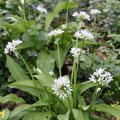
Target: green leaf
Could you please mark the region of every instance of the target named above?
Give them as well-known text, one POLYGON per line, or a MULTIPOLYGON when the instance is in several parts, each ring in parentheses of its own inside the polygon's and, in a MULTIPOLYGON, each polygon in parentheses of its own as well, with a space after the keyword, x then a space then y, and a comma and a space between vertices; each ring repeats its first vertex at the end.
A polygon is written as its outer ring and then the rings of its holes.
POLYGON ((38 54, 37 63, 36 61, 37 67, 38 68, 44 73, 49 74, 49 72, 54 70, 55 64, 55 59, 49 54, 44 51, 42 51, 38 54))
POLYGON ((45 23, 45 27, 46 31, 47 31, 51 23, 57 14, 64 9, 68 9, 66 8, 70 9, 73 8, 78 5, 76 2, 68 2, 68 4, 65 3, 67 2, 61 2, 57 4, 54 11, 51 13, 49 13, 46 19, 45 23), (67 5, 67 6, 66 7, 66 5, 67 5))
POLYGON ((38 96, 36 92, 36 88, 35 85, 36 84, 39 90, 41 89, 41 87, 39 83, 39 81, 27 80, 20 80, 22 81, 18 81, 13 83, 9 85, 11 88, 15 88, 23 91, 28 93, 37 97, 38 96), (35 84, 34 83, 35 81, 35 84))
POLYGON ((94 115, 92 115, 91 117, 90 115, 90 120, 108 120, 106 119, 105 118, 94 115))
POLYGON ((78 84, 77 85, 77 89, 80 94, 81 94, 90 88, 96 86, 96 84, 92 82, 88 81, 78 84))
POLYGON ((86 107, 86 103, 84 98, 82 96, 78 96, 78 106, 79 108, 84 107, 86 107))
POLYGON ((20 103, 25 103, 24 99, 20 98, 14 94, 9 94, 9 95, 2 97, 0 95, 0 103, 3 103, 1 104, 11 101, 9 102, 20 103))
POLYGON ((52 113, 50 112, 29 112, 28 115, 27 113, 23 119, 24 120, 50 120, 52 116, 52 113))
POLYGON ((28 110, 32 109, 31 110, 36 107, 41 106, 47 106, 49 104, 41 100, 40 100, 35 103, 31 105, 29 104, 24 104, 20 106, 19 106, 12 111, 10 115, 10 118, 12 118, 24 111, 28 110))
POLYGON ((23 80, 28 80, 29 78, 25 73, 25 72, 18 63, 14 61, 14 59, 9 56, 7 56, 7 62, 8 68, 12 76, 16 81, 23 80))
POLYGON ((0 24, 0 26, 7 28, 5 29, 10 29, 14 31, 16 31, 20 33, 22 33, 26 32, 29 28, 31 26, 35 24, 35 21, 32 20, 26 21, 21 17, 13 15, 9 16, 9 18, 15 23, 10 24, 7 22, 4 21, 6 20, 1 20, 3 24, 0 24))
POLYGON ((21 44, 17 46, 17 50, 23 49, 35 46, 35 41, 29 40, 30 41, 25 41, 21 43, 21 44))
POLYGON ((44 74, 39 74, 41 75, 35 75, 35 76, 40 82, 42 86, 51 88, 51 86, 54 80, 54 78, 53 78, 48 75, 44 74))
POLYGON ((1 111, 0 112, 4 112, 5 114, 4 115, 4 119, 1 117, 1 114, 0 116, 0 120, 4 120, 8 120, 10 113, 11 112, 7 109, 5 109, 1 111))
MULTIPOLYGON (((56 49, 55 51, 51 51, 51 53, 56 62, 58 69, 59 67, 59 66, 58 53, 56 49)), ((64 53, 63 49, 60 48, 60 57, 61 69, 64 63, 64 53)))
POLYGON ((73 113, 75 120, 89 120, 89 113, 86 111, 79 110, 75 109, 73 109, 73 113))
POLYGON ((104 104, 100 104, 98 105, 94 105, 94 106, 93 110, 101 112, 105 112, 116 117, 120 119, 120 107, 116 107, 118 106, 114 107, 109 105, 104 104))
POLYGON ((58 120, 69 120, 69 116, 70 112, 69 111, 65 114, 61 114, 57 116, 58 120))

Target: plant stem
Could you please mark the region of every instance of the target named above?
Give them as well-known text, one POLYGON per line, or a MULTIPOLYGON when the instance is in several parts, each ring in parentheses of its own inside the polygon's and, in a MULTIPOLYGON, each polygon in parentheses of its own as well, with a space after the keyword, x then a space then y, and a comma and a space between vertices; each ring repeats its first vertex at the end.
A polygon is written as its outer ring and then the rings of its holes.
POLYGON ((71 115, 70 118, 74 118, 73 111, 72 112, 72 107, 69 96, 67 99, 69 104, 70 110, 71 115))
POLYGON ((66 17, 66 25, 68 22, 68 13, 69 15, 68 10, 68 6, 69 0, 67 0, 66 3, 67 10, 66 17))
POLYGON ((92 98, 90 105, 89 110, 90 112, 92 108, 94 103, 97 96, 97 92, 98 86, 96 86, 94 93, 92 97, 92 98))
POLYGON ((20 53, 17 52, 18 55, 24 63, 27 69, 30 74, 31 77, 34 83, 37 93, 39 100, 40 98, 39 91, 35 80, 30 69, 28 65, 20 53))
POLYGON ((59 75, 62 76, 61 71, 61 61, 59 60, 61 60, 60 56, 60 52, 59 43, 57 43, 57 48, 58 54, 58 58, 59 70, 59 75))
POLYGON ((24 4, 22 4, 23 8, 23 12, 24 10, 23 14, 24 20, 27 21, 26 18, 26 0, 24 0, 24 4))
POLYGON ((73 105, 75 109, 76 107, 76 102, 77 90, 77 84, 76 86, 77 82, 77 68, 76 70, 77 66, 76 62, 75 61, 74 74, 74 85, 73 98, 73 105))

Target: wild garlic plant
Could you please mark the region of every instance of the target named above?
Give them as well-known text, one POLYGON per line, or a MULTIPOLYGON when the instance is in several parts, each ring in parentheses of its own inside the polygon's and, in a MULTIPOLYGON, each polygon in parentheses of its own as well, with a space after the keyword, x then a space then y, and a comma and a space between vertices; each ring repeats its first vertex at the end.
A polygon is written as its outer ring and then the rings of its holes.
MULTIPOLYGON (((66 23, 61 25, 57 28, 52 31, 47 33, 47 37, 46 44, 44 45, 44 49, 40 49, 40 53, 38 54, 36 62, 36 66, 31 71, 30 67, 20 53, 19 48, 18 50, 19 45, 27 45, 20 40, 14 40, 6 45, 4 52, 7 56, 7 61, 8 67, 13 77, 16 81, 10 84, 9 87, 21 90, 28 94, 32 96, 33 99, 32 104, 28 104, 24 99, 19 97, 14 94, 10 94, 4 97, 0 97, 0 102, 3 103, 6 101, 10 101, 16 103, 23 103, 17 107, 11 112, 6 110, 0 114, 2 117, 6 117, 6 112, 8 116, 7 119, 10 120, 20 120, 18 119, 27 120, 29 119, 34 120, 40 120, 38 119, 47 120, 93 120, 94 118, 91 113, 94 111, 105 112, 119 118, 120 120, 120 106, 113 106, 105 104, 96 103, 96 100, 100 95, 103 89, 109 85, 113 80, 113 75, 104 68, 100 67, 89 76, 89 80, 82 81, 78 76, 78 71, 81 70, 80 67, 82 60, 82 56, 86 54, 86 52, 83 48, 87 41, 93 42, 95 38, 93 31, 86 26, 86 21, 90 21, 91 17, 88 13, 84 11, 74 12, 72 16, 75 19, 75 23, 77 27, 70 29, 69 24, 68 18, 66 19, 66 23), (66 54, 61 55, 63 51, 63 49, 61 53, 61 41, 65 39, 64 36, 65 34, 69 35, 70 34, 73 40, 66 54), (64 63, 64 59, 66 59, 66 56, 74 59, 71 59, 73 64, 72 66, 72 70, 71 74, 64 74, 62 68, 64 63), (95 90, 89 103, 86 103, 83 93, 95 86, 95 90), (28 71, 27 74, 13 58, 9 56, 9 53, 14 53, 18 60, 20 58, 24 63, 28 71), (51 39, 54 41, 54 50, 49 49, 47 46, 51 39), (58 69, 59 73, 56 73, 58 69), (62 61, 63 58, 63 63, 62 61)), ((49 15, 46 9, 39 4, 35 9, 41 14, 45 14, 49 16, 49 15)), ((74 2, 70 2, 67 0, 67 2, 63 2, 67 10, 67 17, 68 17, 68 5, 75 4, 74 2)), ((93 8, 90 13, 95 15, 101 12, 93 8)), ((21 0, 22 7, 27 1, 21 0)), ((24 10, 24 16, 25 22, 27 21, 26 16, 24 10)))

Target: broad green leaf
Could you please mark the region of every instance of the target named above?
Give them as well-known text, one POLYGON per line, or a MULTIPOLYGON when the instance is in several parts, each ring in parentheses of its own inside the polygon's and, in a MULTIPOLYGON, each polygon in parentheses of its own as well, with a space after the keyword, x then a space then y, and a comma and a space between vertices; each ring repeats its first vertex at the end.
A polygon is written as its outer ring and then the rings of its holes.
POLYGON ((36 48, 40 50, 43 46, 44 47, 45 42, 47 39, 47 33, 42 31, 41 31, 35 35, 34 39, 36 48))
POLYGON ((40 82, 42 86, 46 87, 50 87, 51 89, 51 86, 54 80, 55 79, 49 76, 50 75, 41 74, 39 75, 35 75, 35 76, 40 82))
MULTIPOLYGON (((51 53, 56 62, 56 63, 59 68, 59 66, 58 53, 56 49, 55 51, 51 51, 51 53)), ((64 63, 64 53, 63 49, 60 48, 60 59, 61 69, 64 63)))
POLYGON ((39 81, 27 80, 23 81, 25 80, 20 80, 22 81, 18 81, 13 83, 9 85, 11 88, 15 88, 23 91, 28 93, 37 97, 36 89, 35 84, 36 84, 39 90, 41 89, 41 87, 39 83, 39 81), (36 83, 34 83, 34 82, 35 82, 36 83))
POLYGON ((0 112, 4 112, 4 119, 3 119, 1 115, 0 116, 0 120, 4 120, 8 120, 10 113, 11 112, 7 109, 5 109, 1 111, 0 112))
POLYGON ((104 104, 100 104, 98 105, 94 105, 94 106, 93 110, 101 112, 104 112, 114 116, 120 119, 120 107, 116 107, 118 106, 114 107, 109 105, 104 104))
MULTIPOLYGON (((84 45, 90 46, 93 45, 101 45, 102 43, 101 42, 97 42, 94 40, 86 40, 84 43, 84 45)), ((82 42, 81 40, 78 44, 79 47, 81 47, 83 43, 82 42)))
POLYGON ((69 120, 69 116, 70 112, 69 111, 65 114, 61 114, 57 116, 58 120, 69 120))
POLYGON ((24 120, 50 120, 52 116, 52 113, 50 112, 29 112, 28 115, 27 113, 23 119, 24 120))
POLYGON ((12 102, 17 103, 25 103, 24 99, 20 98, 14 94, 9 94, 9 95, 2 97, 0 95, 0 103, 12 102))
POLYGON ((15 60, 9 56, 7 56, 7 62, 8 68, 12 76, 16 81, 23 80, 28 80, 29 78, 25 73, 25 72, 17 62, 15 62, 15 60))
POLYGON ((46 19, 45 23, 45 27, 46 31, 47 31, 51 23, 57 14, 64 9, 68 8, 69 9, 73 8, 78 5, 76 2, 68 2, 68 4, 65 3, 67 2, 61 2, 57 4, 54 11, 51 13, 49 13, 46 19))
POLYGON ((96 86, 96 84, 92 82, 88 81, 78 84, 77 85, 77 89, 80 94, 81 94, 90 88, 96 86))
POLYGON ((101 116, 91 115, 90 118, 90 120, 109 120, 107 118, 99 117, 101 116))
POLYGON ((3 24, 0 24, 0 26, 7 28, 5 29, 10 29, 14 31, 16 31, 20 33, 22 33, 26 32, 29 28, 31 26, 35 24, 35 21, 32 20, 26 21, 21 17, 12 15, 13 16, 9 16, 9 18, 15 23, 10 24, 7 22, 4 21, 6 20, 1 20, 3 24))
POLYGON ((35 45, 35 42, 31 40, 23 42, 21 44, 17 46, 18 51, 19 49, 23 49, 27 48, 32 47, 35 45))
POLYGON ((81 96, 78 96, 78 106, 79 108, 87 106, 86 105, 85 99, 81 96))
POLYGON ((89 120, 89 113, 86 111, 79 110, 75 109, 73 109, 73 113, 75 120, 89 120))
POLYGON ((49 72, 54 70, 55 64, 55 59, 49 54, 44 51, 42 51, 38 54, 37 63, 36 61, 37 67, 38 68, 44 73, 49 74, 49 72))
POLYGON ((14 117, 18 114, 23 111, 30 110, 31 108, 31 110, 36 107, 41 106, 47 106, 49 104, 41 100, 40 100, 35 103, 31 105, 29 104, 24 104, 15 108, 12 112, 11 111, 10 117, 14 117))

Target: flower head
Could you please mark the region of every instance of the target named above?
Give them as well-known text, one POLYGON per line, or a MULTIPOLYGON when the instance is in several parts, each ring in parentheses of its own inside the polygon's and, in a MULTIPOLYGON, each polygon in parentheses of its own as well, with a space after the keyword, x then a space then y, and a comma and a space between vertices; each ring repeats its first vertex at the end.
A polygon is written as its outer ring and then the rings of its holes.
POLYGON ((8 55, 6 54, 13 52, 17 58, 18 56, 18 55, 16 51, 16 47, 20 44, 22 43, 22 41, 18 39, 19 40, 13 40, 12 42, 8 42, 8 43, 5 48, 4 50, 4 54, 8 55))
POLYGON ((59 79, 55 79, 53 85, 52 83, 52 88, 54 92, 54 94, 55 94, 60 98, 64 100, 66 98, 70 95, 72 91, 72 86, 71 88, 69 77, 68 76, 64 76, 62 77, 57 78, 59 79))
POLYGON ((56 29, 54 30, 49 33, 48 34, 49 37, 53 36, 57 36, 63 33, 64 31, 61 29, 56 29))
POLYGON ((72 54, 72 55, 75 59, 77 64, 79 61, 79 57, 81 53, 84 53, 84 51, 79 48, 71 48, 70 54, 71 52, 72 54))
POLYGON ((89 79, 89 80, 102 86, 107 86, 113 79, 113 77, 110 72, 105 71, 105 69, 100 68, 98 69, 93 73, 89 79))
POLYGON ((84 11, 79 12, 81 13, 75 12, 74 12, 72 16, 77 18, 78 19, 90 20, 90 16, 84 11))
POLYGON ((20 0, 21 4, 24 4, 24 0, 20 0))
POLYGON ((63 30, 67 28, 67 24, 64 24, 61 26, 63 30))
POLYGON ((48 14, 46 9, 42 7, 40 6, 42 5, 40 5, 35 8, 42 14, 48 14))
POLYGON ((77 31, 74 36, 77 38, 81 39, 85 39, 85 40, 89 39, 93 39, 94 37, 92 33, 90 32, 88 31, 90 30, 84 29, 80 31, 77 31))
POLYGON ((100 14, 102 12, 100 10, 96 9, 91 9, 90 14, 93 15, 100 14))
POLYGON ((54 76, 54 72, 53 71, 49 71, 49 75, 52 76, 54 76))

